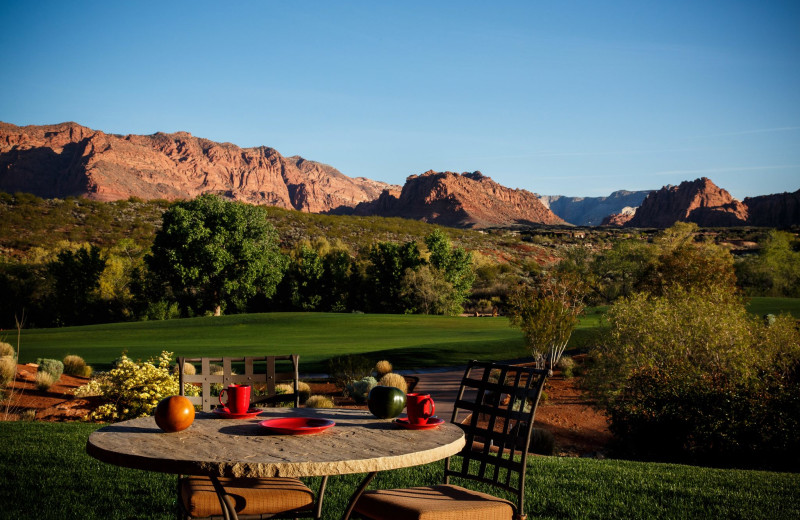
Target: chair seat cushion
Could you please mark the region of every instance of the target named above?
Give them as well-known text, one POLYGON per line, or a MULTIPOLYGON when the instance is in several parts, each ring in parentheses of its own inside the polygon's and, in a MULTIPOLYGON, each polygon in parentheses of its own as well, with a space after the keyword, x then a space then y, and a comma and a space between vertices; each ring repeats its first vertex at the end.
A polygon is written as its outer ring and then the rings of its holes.
POLYGON ((487 494, 452 485, 439 485, 429 487, 368 491, 360 497, 355 508, 356 512, 377 520, 468 520, 472 519, 489 520, 510 520, 513 516, 514 508, 510 502, 487 494))
MULTIPOLYGON (((234 500, 237 514, 246 515, 270 514, 311 509, 314 499, 313 492, 298 479, 290 478, 219 478, 220 482, 227 492, 234 500)), ((220 502, 209 477, 187 477, 181 479, 180 488, 181 499, 186 510, 191 517, 199 518, 222 514, 220 502)))

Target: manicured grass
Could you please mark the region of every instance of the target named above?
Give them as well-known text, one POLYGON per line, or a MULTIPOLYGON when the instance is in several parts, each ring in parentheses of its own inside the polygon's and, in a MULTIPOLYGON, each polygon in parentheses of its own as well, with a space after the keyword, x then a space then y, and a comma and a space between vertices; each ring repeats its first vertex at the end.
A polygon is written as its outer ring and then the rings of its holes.
POLYGON ((334 356, 349 354, 361 354, 375 360, 388 358, 397 369, 460 365, 471 359, 514 359, 528 355, 520 331, 510 327, 506 318, 477 318, 406 315, 309 313, 267 313, 145 322, 134 322, 51 329, 23 330, 21 345, 21 359, 27 363, 39 357, 62 359, 66 354, 78 354, 97 369, 107 366, 125 350, 131 358, 149 359, 164 350, 187 356, 236 356, 298 353, 301 357, 301 371, 308 372, 325 372, 324 360, 334 356))
POLYGON ((748 306, 748 311, 756 315, 761 316, 768 314, 778 315, 784 313, 788 313, 800 320, 800 298, 757 297, 751 297, 748 306))
MULTIPOLYGON (((559 519, 656 519, 717 518, 774 520, 800 518, 800 475, 759 471, 723 470, 677 465, 589 459, 535 457, 530 460, 526 485, 526 511, 531 518, 559 519)), ((176 513, 176 480, 174 476, 121 468, 97 461, 84 453, 86 438, 98 425, 75 423, 18 423, 0 423, 0 517, 25 519, 128 519, 132 518, 173 519, 176 513)), ((441 478, 441 462, 420 467, 382 473, 371 487, 390 488, 434 484, 441 478)), ((362 475, 331 477, 326 495, 324 519, 339 519, 362 475)), ((317 479, 310 479, 311 488, 316 489, 317 479)))
MULTIPOLYGON (((144 322, 130 322, 74 327, 23 330, 21 344, 21 361, 30 362, 39 357, 62 359, 68 354, 78 354, 96 369, 106 368, 125 350, 133 359, 146 359, 156 356, 164 349, 185 356, 236 356, 298 353, 301 357, 301 370, 305 373, 326 372, 325 359, 346 354, 361 354, 373 360, 388 359, 398 369, 452 366, 463 364, 472 359, 493 360, 516 359, 528 356, 521 332, 509 326, 507 318, 485 318, 408 315, 312 313, 265 313, 144 322)), ((570 342, 570 349, 581 349, 590 346, 608 307, 588 307, 570 342)), ((800 319, 800 298, 753 298, 747 308, 756 315, 789 312, 800 319)), ((10 330, 5 340, 17 343, 10 330)))

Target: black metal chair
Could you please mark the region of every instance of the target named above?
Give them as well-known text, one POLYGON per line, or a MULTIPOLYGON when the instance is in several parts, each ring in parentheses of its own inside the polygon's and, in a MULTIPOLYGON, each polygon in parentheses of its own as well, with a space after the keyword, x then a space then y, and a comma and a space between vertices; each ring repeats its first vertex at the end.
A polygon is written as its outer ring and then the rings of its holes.
MULTIPOLYGON (((228 511, 233 510, 240 520, 272 518, 320 518, 327 477, 323 477, 316 500, 313 491, 297 478, 226 478, 199 476, 181 476, 179 480, 179 501, 182 519, 229 519, 234 516, 228 511)), ((186 396, 193 404, 201 406, 203 411, 208 412, 218 405, 218 398, 212 394, 212 384, 223 388, 233 383, 263 387, 263 391, 251 392, 251 404, 276 404, 291 399, 296 407, 300 405, 299 382, 299 355, 294 355, 234 358, 224 357, 178 358, 180 394, 184 395, 186 383, 200 384, 201 396, 186 396), (291 397, 277 394, 276 385, 284 382, 292 382, 294 393, 291 397), (195 374, 186 374, 184 370, 187 363, 201 369, 195 374), (242 374, 234 373, 234 364, 243 365, 242 374), (289 371, 279 372, 278 367, 288 367, 289 371)))
POLYGON ((531 367, 472 361, 466 369, 455 404, 451 421, 455 423, 460 409, 470 414, 461 425, 466 435, 466 446, 459 455, 445 460, 444 484, 416 488, 364 491, 375 474, 369 475, 355 495, 345 515, 347 520, 353 512, 360 517, 375 520, 412 520, 416 519, 459 520, 522 520, 526 518, 524 511, 525 475, 527 459, 527 449, 530 445, 536 408, 549 371, 531 367), (517 500, 507 500, 449 483, 451 477, 487 484, 511 493, 517 500), (475 400, 464 400, 465 390, 475 390, 475 400))

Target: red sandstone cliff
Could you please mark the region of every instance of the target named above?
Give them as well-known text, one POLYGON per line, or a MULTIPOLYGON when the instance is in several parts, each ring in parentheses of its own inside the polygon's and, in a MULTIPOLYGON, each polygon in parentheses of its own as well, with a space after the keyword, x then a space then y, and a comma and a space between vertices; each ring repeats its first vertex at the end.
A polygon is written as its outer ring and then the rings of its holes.
POLYGON ((408 178, 401 192, 384 191, 376 201, 359 204, 353 212, 358 215, 394 216, 417 219, 448 226, 480 228, 540 224, 565 224, 565 222, 544 206, 536 195, 524 190, 510 189, 500 185, 479 172, 458 174, 451 172, 437 172, 429 171, 421 175, 413 175, 408 178))
POLYGON ((194 137, 188 133, 120 136, 90 129, 74 123, 21 127, 0 122, 0 190, 9 192, 22 191, 45 197, 83 196, 104 201, 126 199, 130 197, 175 199, 190 198, 206 192, 219 193, 237 200, 313 212, 322 212, 341 207, 353 207, 359 203, 375 199, 383 190, 395 186, 367 179, 347 177, 332 167, 297 157, 285 158, 274 149, 265 147, 245 148, 194 137))
POLYGON ((725 190, 718 187, 706 177, 692 181, 686 181, 677 186, 667 186, 657 191, 651 192, 644 200, 631 219, 624 223, 625 227, 653 227, 662 228, 669 227, 677 221, 694 222, 703 227, 746 225, 748 217, 748 209, 743 203, 735 199, 725 190))
POLYGON ((747 223, 754 226, 775 227, 786 227, 800 224, 800 189, 792 193, 784 193, 754 197, 748 197, 744 199, 743 203, 747 206, 750 217, 747 223))

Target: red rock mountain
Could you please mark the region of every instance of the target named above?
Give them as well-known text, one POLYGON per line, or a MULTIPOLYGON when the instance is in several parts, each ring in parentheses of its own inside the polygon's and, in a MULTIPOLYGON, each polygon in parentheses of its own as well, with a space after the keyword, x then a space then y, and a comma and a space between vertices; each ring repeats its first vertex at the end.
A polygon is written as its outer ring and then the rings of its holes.
POLYGON ((236 200, 313 212, 324 212, 340 207, 353 207, 359 203, 377 198, 383 190, 395 186, 363 178, 349 178, 330 166, 296 157, 284 157, 274 149, 266 147, 242 148, 229 143, 218 143, 184 133, 122 136, 93 130, 71 122, 55 125, 22 127, 0 122, 0 190, 10 192, 25 191, 47 198, 71 196, 82 196, 105 201, 124 199, 134 196, 142 198, 187 199, 208 192, 218 193, 236 200))
POLYGON ((748 208, 750 217, 748 223, 753 226, 776 227, 785 227, 800 224, 800 189, 792 193, 784 193, 754 197, 746 197, 743 202, 748 208))
POLYGON ((633 227, 650 227, 663 228, 668 227, 678 221, 694 222, 703 227, 745 226, 784 227, 800 224, 800 191, 749 198, 739 201, 735 199, 725 190, 718 187, 708 178, 701 178, 694 181, 686 181, 677 186, 667 186, 657 191, 651 192, 633 214, 615 214, 605 218, 602 225, 633 227))
POLYGON ((631 219, 624 224, 627 227, 652 227, 663 228, 668 227, 677 221, 694 222, 703 227, 746 225, 748 217, 747 207, 741 202, 735 199, 725 190, 718 187, 708 178, 703 177, 694 181, 686 181, 677 186, 667 186, 657 191, 651 192, 644 200, 631 219))
POLYGON ((81 196, 106 201, 138 197, 142 198, 187 199, 210 191, 236 200, 318 213, 351 213, 359 205, 357 214, 396 216, 421 219, 446 225, 479 227, 542 223, 564 223, 528 192, 506 188, 479 174, 428 173, 410 177, 405 188, 363 178, 349 178, 333 167, 296 157, 284 157, 274 149, 265 147, 241 148, 229 143, 218 143, 184 133, 122 136, 93 130, 74 123, 22 127, 0 122, 0 190, 8 192, 24 191, 46 198, 81 196))
POLYGON ((353 212, 357 215, 395 216, 416 219, 447 226, 480 228, 540 224, 565 224, 565 222, 542 204, 537 195, 524 190, 510 189, 500 185, 479 172, 467 173, 439 172, 429 171, 423 174, 409 176, 401 191, 386 189, 376 201, 359 204, 353 212))

